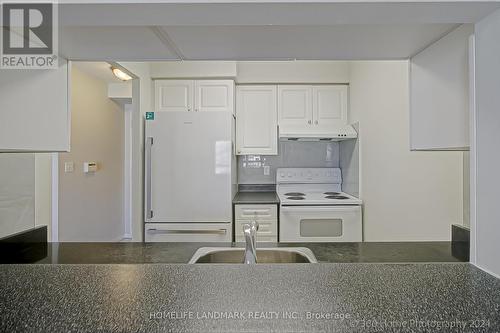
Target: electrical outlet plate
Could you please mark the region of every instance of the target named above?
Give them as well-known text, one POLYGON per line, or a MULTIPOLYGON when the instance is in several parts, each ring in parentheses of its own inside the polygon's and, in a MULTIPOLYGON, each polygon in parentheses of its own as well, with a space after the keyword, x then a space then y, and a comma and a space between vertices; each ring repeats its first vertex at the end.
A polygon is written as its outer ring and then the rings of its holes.
POLYGON ((74 162, 65 162, 64 165, 64 172, 66 173, 70 173, 74 171, 74 162))

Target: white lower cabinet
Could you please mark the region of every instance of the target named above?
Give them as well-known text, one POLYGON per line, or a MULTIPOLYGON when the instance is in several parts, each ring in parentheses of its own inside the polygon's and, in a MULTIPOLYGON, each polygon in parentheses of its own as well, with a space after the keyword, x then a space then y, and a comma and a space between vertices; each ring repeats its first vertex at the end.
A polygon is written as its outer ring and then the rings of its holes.
POLYGON ((232 242, 232 227, 230 223, 145 223, 145 242, 232 242))
POLYGON ((278 230, 278 226, 277 205, 270 204, 266 205, 258 205, 243 204, 239 205, 235 205, 235 242, 245 242, 243 231, 243 225, 251 221, 257 221, 259 224, 259 228, 257 232, 256 241, 259 242, 277 242, 278 230))

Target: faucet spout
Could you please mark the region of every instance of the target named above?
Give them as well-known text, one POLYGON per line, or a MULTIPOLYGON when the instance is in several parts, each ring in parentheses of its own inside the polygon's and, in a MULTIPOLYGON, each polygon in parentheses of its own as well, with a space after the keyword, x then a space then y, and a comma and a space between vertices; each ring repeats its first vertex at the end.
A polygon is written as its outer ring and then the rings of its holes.
POLYGON ((244 264, 254 264, 257 262, 256 247, 256 233, 259 227, 258 222, 254 220, 253 222, 247 223, 243 225, 243 231, 245 238, 246 244, 244 260, 244 264))

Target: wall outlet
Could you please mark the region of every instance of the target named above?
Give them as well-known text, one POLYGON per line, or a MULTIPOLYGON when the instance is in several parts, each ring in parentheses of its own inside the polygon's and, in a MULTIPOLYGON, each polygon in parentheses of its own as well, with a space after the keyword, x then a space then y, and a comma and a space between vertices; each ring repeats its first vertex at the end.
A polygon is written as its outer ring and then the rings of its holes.
POLYGON ((64 165, 64 172, 67 173, 72 173, 74 170, 74 162, 65 162, 64 165))
POLYGON ((270 166, 264 166, 263 169, 264 171, 264 175, 270 175, 270 166))
POLYGON ((84 167, 83 169, 84 173, 95 173, 98 169, 98 164, 95 162, 84 162, 84 167))

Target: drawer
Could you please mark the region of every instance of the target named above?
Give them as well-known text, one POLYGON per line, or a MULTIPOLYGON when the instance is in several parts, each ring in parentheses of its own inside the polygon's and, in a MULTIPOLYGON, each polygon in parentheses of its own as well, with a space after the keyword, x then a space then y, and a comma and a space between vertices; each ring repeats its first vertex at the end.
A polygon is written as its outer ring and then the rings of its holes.
POLYGON ((145 242, 232 242, 232 227, 230 223, 150 223, 145 223, 145 242))
POLYGON ((273 204, 261 205, 257 205, 241 204, 239 205, 235 205, 235 220, 243 219, 252 220, 250 219, 265 220, 277 220, 277 205, 273 204))
MULTIPOLYGON (((269 242, 269 241, 273 242, 277 241, 277 221, 276 220, 272 221, 258 221, 259 225, 259 230, 258 228, 256 240, 259 242, 265 241, 269 242)), ((244 241, 243 229, 243 225, 249 221, 237 220, 235 224, 235 231, 236 241, 244 241)))
MULTIPOLYGON (((261 243, 265 242, 272 243, 276 243, 277 241, 277 237, 276 235, 272 236, 269 236, 257 235, 256 242, 261 243)), ((245 239, 243 235, 243 234, 236 236, 235 242, 241 243, 245 243, 245 239)))

